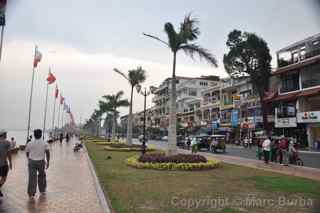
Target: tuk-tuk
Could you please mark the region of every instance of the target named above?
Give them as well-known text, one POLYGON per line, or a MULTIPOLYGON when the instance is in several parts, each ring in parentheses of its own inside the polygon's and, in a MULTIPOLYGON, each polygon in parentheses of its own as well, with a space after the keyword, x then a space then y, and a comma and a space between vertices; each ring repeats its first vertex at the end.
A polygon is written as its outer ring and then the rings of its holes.
POLYGON ((226 139, 225 135, 211 135, 210 138, 211 138, 210 151, 216 153, 218 149, 219 150, 223 150, 221 151, 226 152, 226 139))
POLYGON ((202 149, 208 149, 206 150, 210 151, 211 137, 208 135, 200 135, 195 137, 197 142, 198 150, 200 151, 202 149))

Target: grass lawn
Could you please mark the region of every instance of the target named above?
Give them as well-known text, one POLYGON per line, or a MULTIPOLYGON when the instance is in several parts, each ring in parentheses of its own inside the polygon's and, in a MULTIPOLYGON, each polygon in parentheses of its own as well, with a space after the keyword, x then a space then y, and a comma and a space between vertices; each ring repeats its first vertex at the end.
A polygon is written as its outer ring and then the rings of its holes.
POLYGON ((270 212, 288 212, 292 213, 303 212, 311 212, 319 202, 320 196, 320 182, 310 180, 302 178, 292 177, 250 168, 227 164, 223 164, 221 168, 205 171, 169 171, 141 170, 129 167, 125 164, 125 160, 129 157, 138 153, 135 152, 112 152, 103 150, 103 147, 92 143, 86 143, 89 154, 95 166, 97 174, 104 190, 107 192, 113 208, 117 212, 139 213, 150 212, 157 212, 161 213, 170 212, 195 212, 228 213, 251 212, 255 213, 270 212), (111 159, 106 158, 111 155, 111 159))

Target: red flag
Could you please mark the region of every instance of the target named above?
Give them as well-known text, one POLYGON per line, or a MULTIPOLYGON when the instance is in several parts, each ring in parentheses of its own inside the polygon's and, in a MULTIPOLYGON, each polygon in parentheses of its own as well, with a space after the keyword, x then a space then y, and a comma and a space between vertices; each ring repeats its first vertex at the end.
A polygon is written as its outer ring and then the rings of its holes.
POLYGON ((58 87, 56 84, 55 95, 55 99, 59 98, 58 97, 59 92, 58 87))
POLYGON ((36 68, 38 63, 41 61, 42 57, 42 54, 39 50, 38 52, 38 48, 36 45, 35 49, 35 53, 34 58, 33 67, 36 68))
POLYGON ((47 78, 48 84, 51 84, 55 82, 56 78, 51 72, 52 71, 50 71, 47 78))
POLYGON ((62 105, 64 102, 64 98, 60 93, 60 104, 62 105))

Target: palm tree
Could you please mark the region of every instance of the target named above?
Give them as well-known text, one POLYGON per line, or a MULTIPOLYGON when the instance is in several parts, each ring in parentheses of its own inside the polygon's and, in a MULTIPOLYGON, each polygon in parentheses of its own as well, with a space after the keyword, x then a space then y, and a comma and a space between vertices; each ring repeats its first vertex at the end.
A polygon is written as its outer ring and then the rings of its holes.
POLYGON ((172 23, 169 22, 165 23, 164 28, 168 38, 168 41, 161 40, 160 38, 152 35, 143 33, 143 35, 161 42, 167 46, 171 51, 173 55, 173 69, 171 83, 170 106, 169 128, 168 153, 170 155, 177 153, 176 140, 176 60, 177 54, 181 49, 187 55, 194 59, 194 55, 198 55, 200 59, 203 59, 213 66, 217 67, 217 61, 214 55, 210 53, 211 52, 204 48, 193 42, 199 37, 200 32, 197 19, 191 18, 191 14, 185 16, 184 21, 180 25, 179 33, 176 31, 172 23))
POLYGON ((129 83, 131 87, 131 93, 130 100, 129 113, 127 125, 127 144, 130 145, 132 144, 132 113, 133 99, 133 95, 134 87, 142 83, 146 80, 146 77, 145 70, 142 69, 142 67, 137 67, 137 69, 130 70, 128 71, 128 75, 125 74, 118 69, 116 68, 113 70, 125 78, 129 83))
POLYGON ((112 112, 113 117, 112 134, 112 139, 115 139, 116 133, 117 118, 119 114, 120 113, 116 110, 120 107, 125 107, 129 106, 129 103, 127 99, 122 99, 122 97, 124 93, 123 91, 120 91, 115 94, 111 95, 106 95, 102 97, 103 99, 104 97, 105 101, 99 101, 99 105, 102 110, 103 111, 107 112, 108 111, 112 112))

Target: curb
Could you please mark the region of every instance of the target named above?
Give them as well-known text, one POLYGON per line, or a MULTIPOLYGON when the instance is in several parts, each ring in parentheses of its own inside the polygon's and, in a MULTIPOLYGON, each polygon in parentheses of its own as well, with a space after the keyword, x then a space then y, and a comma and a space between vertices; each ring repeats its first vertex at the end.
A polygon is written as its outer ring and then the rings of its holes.
POLYGON ((96 190, 100 205, 101 206, 104 213, 111 213, 115 211, 112 211, 111 203, 109 199, 107 199, 107 194, 102 188, 96 174, 95 168, 89 156, 86 146, 84 144, 84 149, 87 160, 94 182, 96 190))

